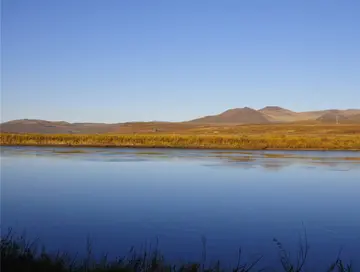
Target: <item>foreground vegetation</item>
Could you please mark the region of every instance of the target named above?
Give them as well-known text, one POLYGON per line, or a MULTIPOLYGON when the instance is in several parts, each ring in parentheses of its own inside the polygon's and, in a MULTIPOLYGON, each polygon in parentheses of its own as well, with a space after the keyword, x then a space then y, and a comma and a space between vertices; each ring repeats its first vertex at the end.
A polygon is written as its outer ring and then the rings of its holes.
POLYGON ((200 148, 223 149, 289 149, 308 150, 312 149, 317 150, 360 150, 360 134, 319 136, 315 135, 295 135, 273 134, 251 135, 244 134, 232 135, 181 135, 175 134, 171 135, 153 134, 133 134, 111 135, 105 134, 97 135, 63 134, 65 135, 42 134, 20 134, 0 133, 0 145, 21 145, 44 146, 82 146, 105 147, 137 147, 178 148, 200 148))
MULTIPOLYGON (((204 243, 203 257, 201 262, 195 263, 193 262, 180 265, 172 265, 166 262, 158 250, 154 250, 150 253, 145 252, 141 253, 137 253, 131 249, 129 256, 112 261, 107 260, 106 255, 102 260, 98 261, 93 258, 91 244, 87 244, 87 257, 81 261, 68 254, 59 252, 54 255, 47 253, 45 249, 38 251, 37 243, 29 243, 22 237, 14 237, 10 234, 1 238, 0 246, 1 250, 1 271, 6 272, 14 271, 19 272, 105 272, 128 271, 144 272, 149 271, 160 271, 179 272, 192 271, 196 272, 211 271, 218 272, 223 271, 244 272, 257 271, 300 272, 305 271, 305 264, 307 260, 309 247, 306 240, 302 240, 296 259, 291 259, 289 254, 285 251, 282 245, 279 241, 273 240, 278 247, 279 253, 280 270, 268 269, 261 269, 261 257, 256 258, 253 262, 246 264, 241 261, 241 250, 239 250, 239 258, 236 266, 230 269, 225 269, 220 266, 220 262, 210 265, 206 265, 206 251, 204 243)), ((352 265, 343 263, 339 257, 334 263, 329 265, 322 271, 331 272, 349 272, 354 271, 352 265)))

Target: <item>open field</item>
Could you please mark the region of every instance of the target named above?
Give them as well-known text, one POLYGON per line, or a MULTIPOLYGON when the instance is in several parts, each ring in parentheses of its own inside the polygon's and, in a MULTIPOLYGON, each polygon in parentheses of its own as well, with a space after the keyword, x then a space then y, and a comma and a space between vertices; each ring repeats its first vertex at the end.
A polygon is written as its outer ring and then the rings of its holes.
POLYGON ((207 124, 185 123, 157 122, 135 122, 131 123, 100 125, 101 124, 81 125, 87 129, 76 127, 75 131, 70 130, 59 125, 55 126, 34 124, 29 124, 27 128, 19 132, 3 129, 1 133, 58 134, 115 134, 165 134, 206 135, 214 135, 218 134, 223 135, 256 135, 260 134, 285 135, 342 135, 360 135, 360 124, 323 124, 313 121, 308 121, 304 122, 299 122, 291 123, 239 125, 240 124, 207 124), (107 129, 99 129, 103 127, 107 125, 107 129))
POLYGON ((293 123, 249 125, 248 124, 244 125, 224 124, 219 125, 213 124, 175 123, 146 122, 142 123, 128 123, 117 128, 115 134, 173 134, 171 133, 186 135, 261 135, 265 134, 278 135, 299 135, 303 136, 314 135, 320 136, 325 135, 360 135, 360 124, 341 124, 337 125, 331 124, 321 124, 314 122, 307 121, 293 123))
POLYGON ((87 135, 79 134, 16 134, 4 133, 0 134, 0 145, 57 146, 122 147, 146 147, 169 148, 197 148, 220 149, 271 149, 322 150, 360 150, 360 127, 325 127, 299 126, 295 127, 283 126, 272 127, 264 126, 239 126, 234 127, 223 127, 219 128, 209 127, 197 128, 196 130, 179 133, 164 134, 160 133, 136 134, 91 134, 87 135))
POLYGON ((331 135, 335 136, 354 135, 360 135, 360 124, 342 124, 336 125, 320 124, 316 122, 308 122, 287 123, 279 124, 253 125, 204 125, 191 128, 183 131, 192 134, 200 134, 213 135, 217 134, 226 135, 274 135, 290 135, 307 136, 311 135, 316 136, 331 135))

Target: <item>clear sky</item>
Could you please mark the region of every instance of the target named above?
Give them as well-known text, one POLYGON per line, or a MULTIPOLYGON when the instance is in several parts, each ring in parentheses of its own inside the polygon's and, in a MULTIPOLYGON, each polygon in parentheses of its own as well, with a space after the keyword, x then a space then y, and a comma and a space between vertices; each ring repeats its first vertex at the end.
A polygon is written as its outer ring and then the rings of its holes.
POLYGON ((227 109, 245 106, 259 108, 269 105, 277 105, 297 111, 333 108, 360 108, 360 0, 303 0, 299 1, 279 0, 224 1, 220 0, 8 0, 2 0, 2 69, 1 120, 5 121, 13 119, 31 118, 52 120, 108 122, 164 120, 177 121, 192 119, 200 116, 219 113, 227 109))

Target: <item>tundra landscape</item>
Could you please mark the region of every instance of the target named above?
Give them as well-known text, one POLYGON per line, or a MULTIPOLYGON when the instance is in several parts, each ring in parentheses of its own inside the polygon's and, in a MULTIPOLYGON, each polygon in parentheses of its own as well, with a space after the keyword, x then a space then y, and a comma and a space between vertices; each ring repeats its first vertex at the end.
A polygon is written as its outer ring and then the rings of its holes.
POLYGON ((241 108, 228 110, 218 115, 204 117, 184 122, 135 122, 111 124, 87 123, 70 123, 63 121, 54 122, 42 120, 18 120, 2 123, 0 128, 2 133, 0 140, 1 145, 49 145, 115 147, 158 147, 189 148, 262 149, 300 149, 317 150, 321 149, 328 150, 360 150, 360 110, 329 110, 297 113, 278 107, 266 107, 257 111, 249 108, 241 108))
POLYGON ((360 1, 330 1, 308 0, 295 1, 141 0, 1 0, 0 186, 1 201, 0 272, 337 272, 360 272, 360 33, 360 1))

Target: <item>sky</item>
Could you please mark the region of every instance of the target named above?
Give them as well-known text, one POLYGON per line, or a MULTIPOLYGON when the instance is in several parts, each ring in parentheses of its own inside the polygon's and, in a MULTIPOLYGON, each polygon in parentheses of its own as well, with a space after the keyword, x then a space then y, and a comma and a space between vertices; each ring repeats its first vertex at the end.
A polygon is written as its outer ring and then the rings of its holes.
POLYGON ((211 0, 1 0, 1 121, 26 118, 31 119, 62 120, 73 122, 101 122, 112 123, 130 121, 183 121, 206 115, 217 114, 230 108, 249 107, 257 109, 270 105, 276 105, 296 111, 327 109, 360 108, 360 0, 304 0, 300 1, 278 0, 225 1, 211 0))

